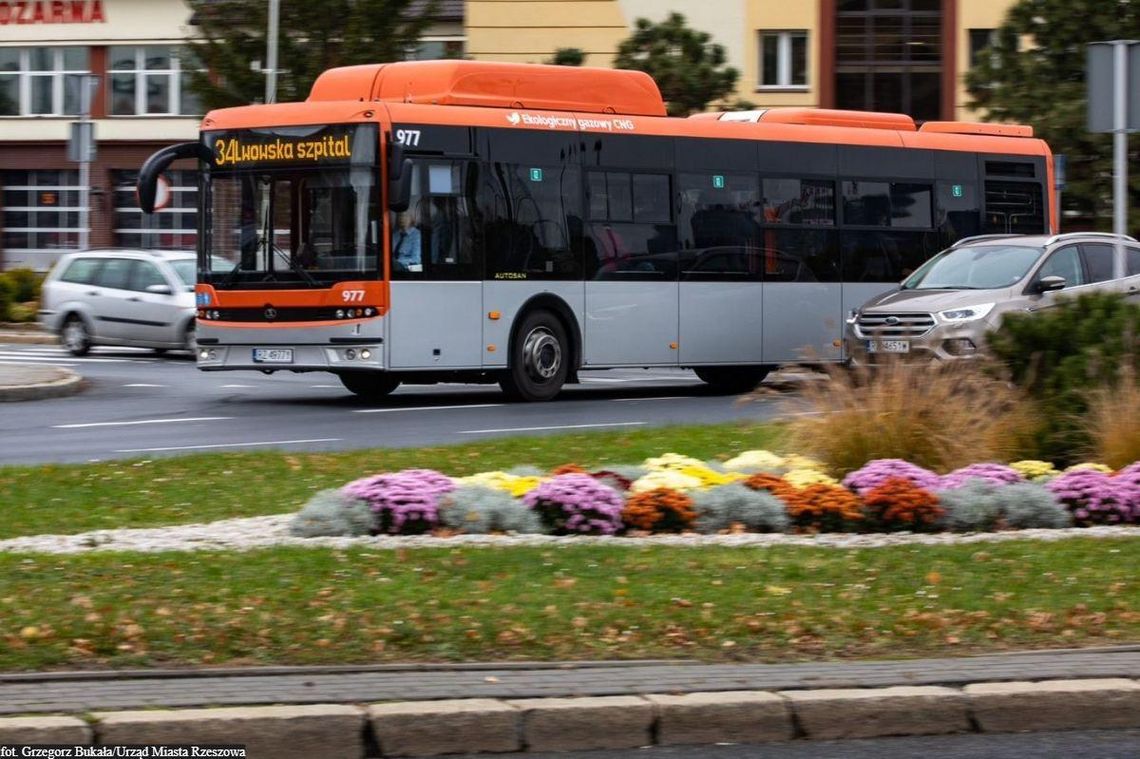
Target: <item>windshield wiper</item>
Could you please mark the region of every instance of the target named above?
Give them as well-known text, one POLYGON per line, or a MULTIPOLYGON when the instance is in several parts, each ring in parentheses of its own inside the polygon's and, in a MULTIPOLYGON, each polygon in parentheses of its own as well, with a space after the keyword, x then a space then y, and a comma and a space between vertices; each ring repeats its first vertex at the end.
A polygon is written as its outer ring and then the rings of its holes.
POLYGON ((295 260, 292 256, 288 255, 282 250, 275 245, 272 246, 275 254, 280 256, 285 259, 291 270, 298 274, 307 284, 313 287, 319 287, 319 282, 295 260))

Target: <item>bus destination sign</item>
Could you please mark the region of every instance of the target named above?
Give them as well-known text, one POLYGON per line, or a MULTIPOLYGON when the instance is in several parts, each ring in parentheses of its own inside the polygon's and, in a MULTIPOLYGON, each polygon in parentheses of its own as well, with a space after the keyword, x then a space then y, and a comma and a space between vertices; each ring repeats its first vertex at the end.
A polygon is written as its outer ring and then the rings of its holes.
POLYGON ((371 125, 329 125, 314 127, 286 127, 282 128, 220 131, 207 134, 206 140, 213 153, 216 167, 226 169, 271 165, 314 166, 367 162, 375 155, 375 132, 371 125))

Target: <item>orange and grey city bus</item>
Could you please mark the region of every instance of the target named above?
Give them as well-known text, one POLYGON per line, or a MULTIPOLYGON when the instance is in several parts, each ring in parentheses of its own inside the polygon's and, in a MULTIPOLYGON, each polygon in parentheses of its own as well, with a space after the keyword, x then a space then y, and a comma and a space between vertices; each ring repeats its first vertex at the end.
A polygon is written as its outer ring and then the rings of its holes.
POLYGON ((688 367, 709 383, 733 390, 753 386, 774 366, 810 355, 820 362, 843 361, 842 334, 846 314, 958 239, 976 234, 1054 232, 1051 150, 1025 126, 914 121, 903 115, 792 108, 668 118, 655 82, 641 72, 467 61, 431 61, 356 66, 329 70, 317 79, 306 102, 219 109, 204 116, 199 140, 156 152, 139 173, 140 205, 151 210, 158 175, 175 160, 196 160, 200 171, 200 248, 197 293, 198 367, 203 370, 328 371, 360 396, 381 397, 402 382, 497 381, 512 397, 548 400, 585 368, 688 367))

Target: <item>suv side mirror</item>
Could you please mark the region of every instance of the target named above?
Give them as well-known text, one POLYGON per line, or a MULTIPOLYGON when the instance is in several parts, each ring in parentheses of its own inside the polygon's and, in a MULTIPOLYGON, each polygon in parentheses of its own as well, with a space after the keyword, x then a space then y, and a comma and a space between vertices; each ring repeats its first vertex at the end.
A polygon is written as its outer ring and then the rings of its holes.
POLYGON ((1055 291, 1064 289, 1067 283, 1064 277, 1054 275, 1041 278, 1036 284, 1035 290, 1039 293, 1055 291))
POLYGON ((171 295, 173 291, 169 284, 153 284, 146 287, 144 291, 154 294, 171 295))

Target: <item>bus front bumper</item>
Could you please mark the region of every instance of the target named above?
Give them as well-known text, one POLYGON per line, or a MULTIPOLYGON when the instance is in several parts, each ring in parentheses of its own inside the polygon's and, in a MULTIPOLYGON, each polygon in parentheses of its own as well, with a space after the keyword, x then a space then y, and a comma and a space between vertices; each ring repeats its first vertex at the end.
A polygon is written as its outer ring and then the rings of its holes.
POLYGON ((203 371, 254 370, 266 372, 281 371, 307 372, 312 371, 380 371, 384 369, 382 342, 377 340, 369 343, 320 345, 302 344, 233 345, 207 344, 199 342, 196 359, 198 368, 203 371))

